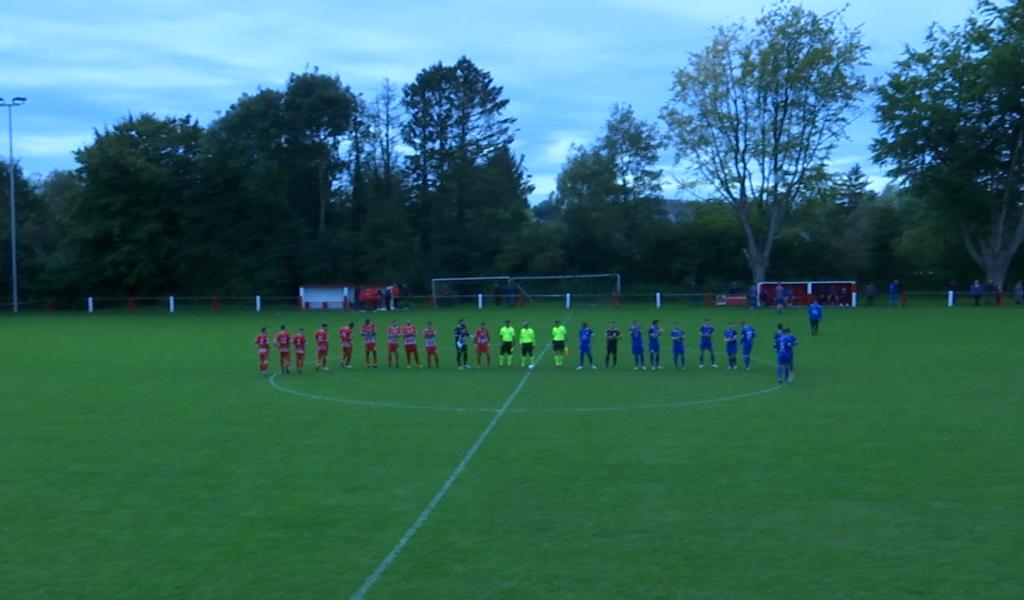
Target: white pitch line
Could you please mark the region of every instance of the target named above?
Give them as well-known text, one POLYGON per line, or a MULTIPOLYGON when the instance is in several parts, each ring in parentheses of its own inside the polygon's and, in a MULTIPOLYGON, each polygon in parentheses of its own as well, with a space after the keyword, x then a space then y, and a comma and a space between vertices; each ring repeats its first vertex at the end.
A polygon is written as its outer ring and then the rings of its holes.
POLYGON ((316 400, 320 400, 352 405, 382 408, 453 412, 472 412, 495 413, 499 409, 489 408, 457 407, 438 405, 424 405, 349 399, 313 394, 285 387, 277 383, 276 379, 279 373, 275 373, 268 379, 271 386, 277 390, 285 393, 316 400))
POLYGON ((668 403, 655 403, 631 405, 617 405, 602 407, 545 408, 521 409, 513 409, 508 412, 519 413, 587 413, 610 412, 624 412, 638 410, 673 408, 680 408, 725 402, 763 395, 781 389, 781 386, 775 385, 770 387, 734 395, 697 400, 693 400, 668 403))
MULTIPOLYGON (((782 388, 774 384, 770 387, 727 396, 672 402, 588 407, 510 408, 504 412, 517 414, 540 413, 580 413, 625 412, 636 410, 671 409, 719 403, 753 397, 773 392, 782 388)), ((357 406, 391 409, 403 409, 442 412, 481 413, 498 413, 501 408, 469 407, 462 407, 443 405, 432 405, 410 404, 351 399, 313 394, 285 387, 276 382, 277 372, 268 379, 271 386, 281 392, 315 400, 326 401, 357 406)), ((768 364, 774 364, 760 359, 754 360, 768 364)))
MULTIPOLYGON (((522 390, 533 371, 528 369, 518 384, 492 418, 488 424, 438 491, 420 514, 414 523, 409 527, 389 553, 350 598, 354 600, 362 600, 373 586, 396 559, 405 546, 430 517, 432 513, 447 493, 496 426, 501 417, 507 412, 508 408, 522 390)), ((539 361, 549 347, 548 343, 541 351, 535 360, 539 361)))

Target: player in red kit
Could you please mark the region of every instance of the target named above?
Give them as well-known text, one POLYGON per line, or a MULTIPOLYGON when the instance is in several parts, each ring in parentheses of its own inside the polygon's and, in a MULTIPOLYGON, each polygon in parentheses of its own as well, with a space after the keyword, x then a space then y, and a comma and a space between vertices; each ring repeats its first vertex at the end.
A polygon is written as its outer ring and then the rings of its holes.
POLYGON ((388 367, 391 368, 393 363, 394 368, 400 368, 400 361, 398 351, 398 340, 402 330, 398 325, 397 321, 392 321, 391 325, 387 328, 387 354, 388 367))
POLYGON ((434 366, 439 368, 439 359, 437 351, 437 330, 433 327, 431 322, 428 321, 424 330, 424 342, 426 353, 426 365, 429 369, 433 358, 434 366))
POLYGON ((255 345, 257 346, 258 350, 260 365, 260 373, 266 375, 268 370, 270 341, 267 332, 266 327, 263 327, 257 335, 255 339, 255 345))
POLYGON ((346 326, 344 326, 339 329, 339 335, 342 352, 341 366, 345 368, 351 368, 351 363, 353 343, 354 327, 354 323, 350 323, 346 326))
POLYGON ((296 368, 298 373, 301 374, 304 366, 306 339, 303 328, 299 328, 292 341, 295 351, 296 368))
POLYGON ((376 345, 376 329, 374 324, 367 318, 361 328, 361 335, 364 341, 365 356, 367 367, 377 368, 378 360, 376 345), (372 365, 370 360, 371 354, 373 358, 372 365))
POLYGON ((481 366, 481 357, 486 355, 486 362, 487 366, 491 366, 491 355, 489 349, 489 332, 486 326, 486 322, 481 324, 474 334, 474 339, 476 347, 476 362, 479 369, 481 366))
POLYGON ((418 367, 422 366, 419 359, 417 343, 417 330, 410 320, 407 320, 402 330, 402 332, 406 356, 407 368, 411 368, 413 358, 418 367))
POLYGON ((282 324, 278 333, 275 338, 275 344, 279 351, 281 372, 285 373, 289 373, 290 363, 290 347, 291 337, 284 324, 282 324))
POLYGON ((316 370, 329 370, 327 364, 328 360, 329 340, 328 326, 325 322, 315 334, 315 340, 317 344, 317 363, 316 370))

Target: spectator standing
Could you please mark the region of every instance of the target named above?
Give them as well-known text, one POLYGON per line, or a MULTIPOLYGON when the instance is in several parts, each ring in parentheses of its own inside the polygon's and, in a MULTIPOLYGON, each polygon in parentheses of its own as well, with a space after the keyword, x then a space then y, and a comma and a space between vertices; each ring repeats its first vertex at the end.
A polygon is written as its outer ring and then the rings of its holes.
POLYGON ((979 280, 975 279, 970 288, 970 293, 974 300, 975 306, 980 306, 981 300, 984 290, 982 285, 979 280))
POLYGON ((888 289, 889 301, 889 307, 898 308, 900 303, 901 286, 899 280, 893 280, 890 284, 888 289))

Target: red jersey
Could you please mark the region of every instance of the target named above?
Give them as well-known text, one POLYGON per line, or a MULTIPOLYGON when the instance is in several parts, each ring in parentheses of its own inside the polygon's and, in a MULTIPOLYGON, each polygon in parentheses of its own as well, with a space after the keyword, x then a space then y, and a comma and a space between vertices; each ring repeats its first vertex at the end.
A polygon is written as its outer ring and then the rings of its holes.
POLYGON ((268 353, 269 351, 269 345, 270 343, 268 334, 263 333, 259 333, 255 339, 255 344, 257 345, 258 349, 261 354, 268 353))
POLYGON ((305 354, 306 337, 303 333, 297 333, 292 340, 297 354, 305 354))
POLYGON ((315 338, 317 345, 319 351, 326 351, 328 347, 329 339, 329 335, 326 329, 322 328, 315 333, 315 338))
POLYGON ((407 325, 402 328, 402 333, 404 337, 404 344, 407 346, 415 346, 417 342, 416 335, 417 337, 417 331, 415 325, 407 325))
POLYGON ((389 326, 387 330, 387 340, 389 344, 397 345, 399 335, 401 334, 401 328, 397 326, 389 326))
POLYGON ((341 341, 341 346, 344 348, 351 348, 352 344, 353 333, 352 329, 346 326, 339 329, 339 337, 341 341))
POLYGON ((291 339, 290 334, 286 331, 281 331, 276 335, 275 342, 280 352, 285 353, 289 353, 289 347, 291 339))
POLYGON ((436 348, 437 344, 437 340, 436 338, 437 332, 436 328, 430 327, 424 328, 424 339, 425 347, 432 348, 436 348))
POLYGON ((361 334, 364 340, 364 343, 375 343, 376 333, 375 325, 372 323, 364 324, 361 329, 361 334))
POLYGON ((474 339, 476 344, 480 346, 488 345, 489 341, 489 332, 487 328, 482 327, 477 329, 474 335, 474 339))

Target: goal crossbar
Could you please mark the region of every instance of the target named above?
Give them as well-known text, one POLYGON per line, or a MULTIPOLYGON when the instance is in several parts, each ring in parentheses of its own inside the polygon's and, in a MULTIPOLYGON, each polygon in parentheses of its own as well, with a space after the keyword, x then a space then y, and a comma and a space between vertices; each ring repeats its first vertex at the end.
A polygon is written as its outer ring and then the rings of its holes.
POLYGON ((621 295, 621 277, 619 273, 590 273, 586 274, 560 275, 498 275, 463 277, 448 277, 432 278, 431 283, 432 294, 436 297, 443 295, 439 293, 439 284, 479 281, 503 282, 506 287, 516 286, 519 290, 525 292, 519 282, 538 281, 550 281, 557 280, 570 281, 580 279, 586 279, 609 278, 614 279, 614 288, 611 292, 621 295))

